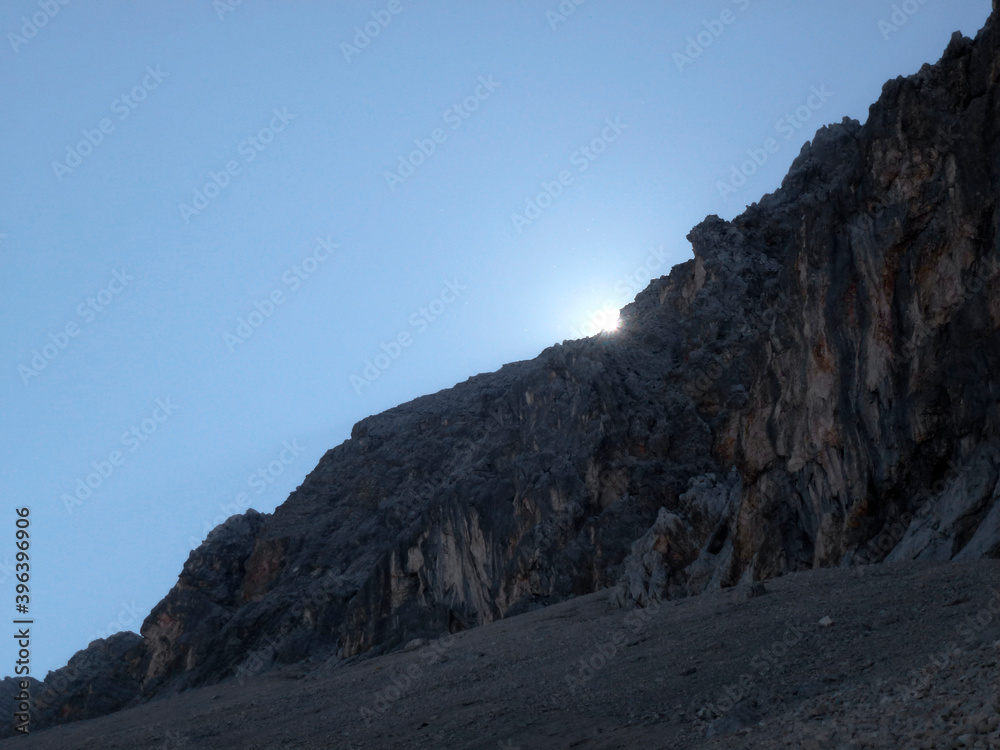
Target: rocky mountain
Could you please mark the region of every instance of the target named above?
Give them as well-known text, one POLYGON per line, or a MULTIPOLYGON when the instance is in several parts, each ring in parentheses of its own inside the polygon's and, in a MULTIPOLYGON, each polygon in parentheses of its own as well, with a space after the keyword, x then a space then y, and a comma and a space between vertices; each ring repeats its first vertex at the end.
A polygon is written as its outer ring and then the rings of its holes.
POLYGON ((993 15, 974 41, 956 34, 939 62, 886 84, 865 125, 849 120, 824 128, 803 148, 780 187, 730 222, 710 216, 689 234, 695 257, 654 282, 623 310, 619 332, 552 346, 533 360, 516 363, 358 422, 348 440, 330 452, 271 516, 250 511, 217 527, 186 562, 177 583, 134 634, 98 641, 34 687, 34 727, 93 716, 175 691, 265 671, 276 664, 352 661, 606 588, 624 608, 723 588, 805 569, 896 560, 960 560, 1000 556, 1000 209, 1000 23, 995 0, 993 15))

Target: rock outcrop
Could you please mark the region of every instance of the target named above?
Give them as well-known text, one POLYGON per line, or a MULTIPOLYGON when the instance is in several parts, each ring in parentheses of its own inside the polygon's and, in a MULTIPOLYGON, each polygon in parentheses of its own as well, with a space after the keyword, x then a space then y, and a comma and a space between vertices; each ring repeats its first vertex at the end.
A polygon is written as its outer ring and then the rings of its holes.
MULTIPOLYGON (((141 636, 130 632, 121 632, 91 642, 87 648, 76 653, 65 666, 49 673, 43 681, 28 677, 28 689, 32 731, 54 724, 91 718, 108 714, 135 703, 140 694, 141 682, 137 674, 137 668, 145 654, 145 646, 141 636)), ((7 706, 15 706, 15 697, 22 692, 18 684, 20 680, 9 677, 0 682, 0 702, 7 706)), ((3 736, 13 736, 14 722, 4 724, 3 736)))
MULTIPOLYGON (((249 512, 225 522, 190 556, 177 584, 142 624, 142 642, 131 642, 105 670, 114 706, 306 659, 348 659, 471 627, 607 587, 622 607, 727 587, 801 569, 902 559, 955 559, 1000 556, 1000 289, 1000 142, 1000 24, 995 13, 975 41, 955 35, 940 62, 887 84, 864 125, 850 120, 823 129, 803 148, 780 188, 730 222, 711 216, 689 234, 695 257, 654 282, 623 310, 619 332, 557 345, 528 360, 358 422, 349 440, 329 452, 272 516, 249 512)), ((83 690, 71 682, 49 700, 51 721, 81 718, 102 706, 81 703, 83 690)))

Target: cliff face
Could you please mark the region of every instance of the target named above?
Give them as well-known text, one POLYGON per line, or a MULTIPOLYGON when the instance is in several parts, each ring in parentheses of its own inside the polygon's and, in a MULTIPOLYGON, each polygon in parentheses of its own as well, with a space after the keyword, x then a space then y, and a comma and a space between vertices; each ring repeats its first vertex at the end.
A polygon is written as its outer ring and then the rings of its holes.
POLYGON ((655 299, 647 289, 627 314, 630 330, 652 328, 651 321, 673 319, 701 329, 686 338, 668 380, 691 395, 713 434, 713 455, 730 474, 700 477, 636 544, 614 598, 622 605, 687 591, 811 567, 909 559, 963 559, 1000 556, 1000 506, 998 420, 1000 345, 1000 217, 997 206, 1000 172, 997 13, 974 43, 955 34, 942 60, 911 77, 887 83, 865 126, 850 121, 821 130, 795 161, 780 190, 729 223, 711 217, 690 234, 696 258, 687 268, 676 268, 655 299), (674 563, 669 553, 699 548, 693 564, 674 563))
POLYGON ((623 311, 619 333, 554 346, 532 361, 517 363, 359 422, 346 442, 327 453, 298 489, 270 517, 251 512, 225 522, 190 556, 177 584, 143 622, 141 643, 122 642, 124 657, 100 662, 104 677, 135 689, 114 691, 120 705, 81 706, 77 688, 35 687, 56 720, 80 718, 162 692, 254 673, 276 662, 352 657, 459 630, 606 587, 623 606, 723 587, 805 568, 899 559, 1000 557, 1000 290, 1000 143, 1000 26, 996 11, 975 42, 955 36, 939 64, 888 83, 864 126, 850 120, 821 130, 803 149, 780 188, 730 223, 712 216, 690 233, 695 258, 655 281, 623 311))
POLYGON ((888 83, 865 128, 849 125, 822 134, 793 168, 782 192, 744 217, 747 222, 784 215, 787 247, 780 287, 790 301, 755 362, 750 407, 727 423, 717 448, 734 459, 748 485, 742 499, 735 556, 759 573, 774 565, 774 554, 753 554, 767 538, 779 539, 793 566, 837 564, 860 544, 895 521, 913 516, 894 552, 895 557, 940 559, 998 554, 996 514, 988 516, 995 500, 1000 299, 1000 242, 997 79, 1000 72, 995 25, 991 25, 976 45, 955 36, 941 63, 912 78, 888 83), (793 510, 807 536, 795 541, 777 524, 753 520, 793 510), (936 539, 921 537, 928 527, 937 529, 936 539))

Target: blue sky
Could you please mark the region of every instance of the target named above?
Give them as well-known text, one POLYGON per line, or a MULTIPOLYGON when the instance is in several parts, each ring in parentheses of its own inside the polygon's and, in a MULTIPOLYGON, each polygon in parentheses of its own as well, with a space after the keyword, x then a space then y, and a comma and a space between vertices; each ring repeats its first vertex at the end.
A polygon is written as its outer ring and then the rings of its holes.
MULTIPOLYGON (((954 29, 973 36, 989 14, 990 0, 826 3, 748 0, 676 3, 581 0, 276 2, 85 3, 80 0, 10 0, 0 12, 0 89, 8 114, 0 122, 0 322, 0 394, 5 526, 0 522, 0 607, 14 608, 14 508, 31 507, 32 675, 41 678, 101 634, 132 628, 173 585, 187 555, 214 524, 248 507, 271 512, 360 418, 539 352, 552 343, 589 334, 655 276, 691 256, 685 234, 709 213, 731 218, 778 184, 801 146, 821 125, 850 116, 864 121, 884 82, 938 60, 954 29), (756 155, 745 182, 733 172, 756 155)), ((2 642, 0 673, 13 674, 14 644, 2 642)))

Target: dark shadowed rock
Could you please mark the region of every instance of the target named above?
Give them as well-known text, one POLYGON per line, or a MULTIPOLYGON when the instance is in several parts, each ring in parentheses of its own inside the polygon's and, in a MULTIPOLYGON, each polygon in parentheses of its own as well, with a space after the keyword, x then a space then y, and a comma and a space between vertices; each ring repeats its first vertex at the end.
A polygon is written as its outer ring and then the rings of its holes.
POLYGON ((258 536, 266 517, 251 509, 242 515, 233 516, 211 532, 199 548, 193 551, 186 562, 177 583, 164 599, 154 607, 143 623, 140 631, 146 642, 146 654, 139 677, 146 693, 156 692, 164 681, 186 686, 205 674, 228 676, 247 652, 247 645, 254 640, 233 615, 251 604, 269 583, 277 567, 271 545, 259 541, 258 536))
MULTIPOLYGON (((101 716, 137 703, 140 699, 140 681, 136 675, 136 670, 145 653, 143 639, 133 632, 119 632, 111 636, 93 641, 87 648, 76 653, 64 667, 49 673, 42 682, 30 677, 31 730, 45 726, 101 716)), ((20 692, 19 679, 7 677, 0 684, 0 701, 4 706, 13 707, 16 695, 20 692)), ((13 723, 5 722, 5 736, 13 735, 13 723)))

